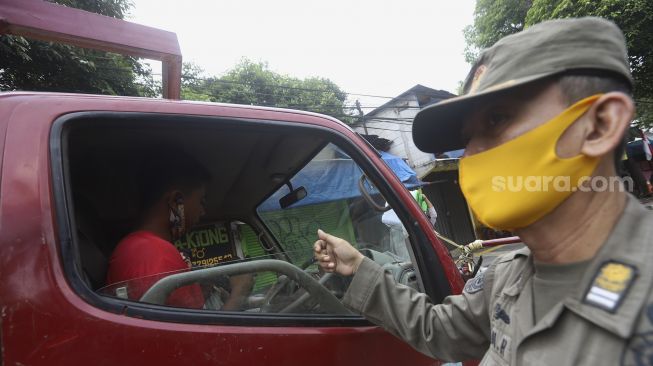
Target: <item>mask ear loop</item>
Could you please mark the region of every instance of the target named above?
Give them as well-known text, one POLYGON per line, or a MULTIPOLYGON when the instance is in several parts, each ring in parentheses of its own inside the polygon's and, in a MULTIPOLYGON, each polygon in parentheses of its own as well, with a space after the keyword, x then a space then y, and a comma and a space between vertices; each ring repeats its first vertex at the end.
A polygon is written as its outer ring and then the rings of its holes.
POLYGON ((600 93, 585 98, 578 101, 564 111, 555 118, 559 118, 563 114, 572 114, 575 118, 568 120, 566 124, 560 126, 561 130, 556 132, 559 136, 552 145, 554 156, 559 160, 565 160, 578 158, 578 156, 562 157, 559 155, 557 150, 559 141, 568 129, 589 111, 592 106, 604 93, 600 93))
POLYGON ((171 207, 170 210, 169 220, 171 233, 173 240, 180 239, 185 231, 185 213, 182 195, 178 193, 175 197, 175 208, 171 207))

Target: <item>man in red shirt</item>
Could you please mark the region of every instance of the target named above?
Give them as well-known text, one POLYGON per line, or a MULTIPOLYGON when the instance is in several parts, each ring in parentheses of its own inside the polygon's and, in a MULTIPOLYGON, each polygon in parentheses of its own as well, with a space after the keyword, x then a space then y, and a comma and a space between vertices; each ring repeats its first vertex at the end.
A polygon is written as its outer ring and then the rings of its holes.
MULTIPOLYGON (((113 287, 126 286, 128 299, 138 300, 157 281, 169 275, 189 270, 190 264, 171 242, 178 239, 199 222, 200 217, 204 214, 204 199, 206 186, 211 179, 207 170, 191 157, 180 151, 165 150, 145 159, 142 171, 141 195, 143 208, 140 222, 136 230, 122 239, 115 249, 109 261, 107 284, 113 287)), ((198 283, 176 289, 166 301, 166 305, 189 308, 203 308, 205 299, 198 283)), ((250 275, 230 277, 231 294, 223 306, 222 310, 237 310, 251 287, 252 280, 250 275)))
MULTIPOLYGON (((168 275, 181 272, 189 269, 189 267, 172 243, 147 230, 138 230, 122 239, 114 251, 110 259, 107 280, 107 284, 125 284, 128 290, 127 294, 129 299, 137 300, 155 283, 168 275)), ((167 300, 166 305, 189 308, 202 308, 204 304, 204 297, 198 283, 176 289, 167 300)))

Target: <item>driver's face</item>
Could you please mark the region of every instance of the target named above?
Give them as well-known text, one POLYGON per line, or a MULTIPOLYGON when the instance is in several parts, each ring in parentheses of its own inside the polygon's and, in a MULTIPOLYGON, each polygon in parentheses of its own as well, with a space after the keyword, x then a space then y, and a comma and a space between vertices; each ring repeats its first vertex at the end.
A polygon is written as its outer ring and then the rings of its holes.
POLYGON ((192 191, 188 196, 187 194, 185 201, 184 200, 185 206, 186 224, 187 230, 191 230, 199 222, 201 218, 205 213, 205 200, 206 188, 203 184, 201 187, 197 189, 192 191))

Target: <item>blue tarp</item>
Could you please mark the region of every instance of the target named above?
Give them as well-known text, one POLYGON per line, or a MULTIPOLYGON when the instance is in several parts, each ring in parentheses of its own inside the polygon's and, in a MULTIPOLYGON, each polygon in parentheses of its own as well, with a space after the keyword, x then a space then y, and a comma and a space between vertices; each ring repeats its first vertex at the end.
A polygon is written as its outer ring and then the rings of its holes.
MULTIPOLYGON (((342 159, 313 160, 299 172, 296 176, 291 179, 292 186, 296 188, 303 186, 307 190, 308 196, 290 207, 296 207, 352 198, 361 196, 358 187, 358 182, 363 172, 353 160, 346 158, 342 159)), ((421 185, 415 172, 399 157, 381 151, 381 157, 395 173, 408 189, 413 189, 421 185)), ((280 210, 279 199, 290 192, 288 187, 284 186, 269 198, 259 207, 260 211, 280 210)))
POLYGON ((421 185, 421 183, 417 177, 417 175, 408 165, 402 158, 393 155, 386 152, 381 152, 381 157, 385 162, 392 170, 398 177, 403 184, 409 189, 415 188, 421 185))

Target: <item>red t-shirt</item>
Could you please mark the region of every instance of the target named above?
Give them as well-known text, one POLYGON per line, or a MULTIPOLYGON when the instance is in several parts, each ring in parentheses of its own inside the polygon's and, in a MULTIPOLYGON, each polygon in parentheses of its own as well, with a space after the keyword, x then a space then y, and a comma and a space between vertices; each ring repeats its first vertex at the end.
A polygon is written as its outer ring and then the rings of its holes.
MULTIPOLYGON (((127 286, 127 294, 129 299, 138 300, 154 283, 170 274, 183 272, 188 270, 188 265, 183 259, 180 253, 173 244, 147 231, 138 231, 128 235, 120 241, 110 258, 106 284, 113 287, 127 286)), ((205 300, 199 284, 193 284, 176 289, 167 299, 166 305, 189 308, 202 308, 205 300)))

